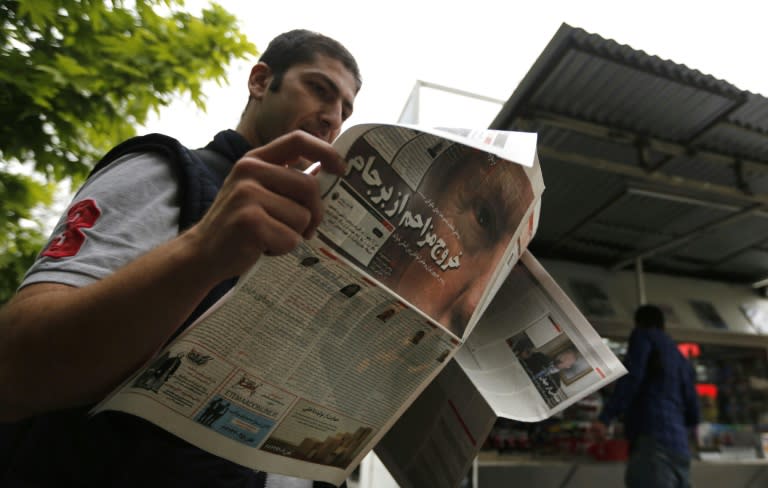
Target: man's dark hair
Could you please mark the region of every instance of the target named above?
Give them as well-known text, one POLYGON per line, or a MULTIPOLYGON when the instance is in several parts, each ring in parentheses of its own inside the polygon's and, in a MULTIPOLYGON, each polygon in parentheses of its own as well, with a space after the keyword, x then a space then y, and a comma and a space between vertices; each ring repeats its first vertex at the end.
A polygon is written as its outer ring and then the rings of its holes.
POLYGON ((635 310, 635 326, 639 328, 651 328, 664 329, 665 321, 663 312, 660 308, 654 305, 646 304, 647 305, 642 305, 635 310))
POLYGON ((339 42, 322 34, 303 29, 297 29, 280 34, 271 41, 259 59, 269 66, 273 75, 273 81, 269 88, 273 91, 278 91, 281 85, 284 74, 289 68, 297 64, 314 62, 318 53, 339 61, 352 73, 356 80, 358 92, 362 84, 362 80, 356 60, 348 50, 339 42))

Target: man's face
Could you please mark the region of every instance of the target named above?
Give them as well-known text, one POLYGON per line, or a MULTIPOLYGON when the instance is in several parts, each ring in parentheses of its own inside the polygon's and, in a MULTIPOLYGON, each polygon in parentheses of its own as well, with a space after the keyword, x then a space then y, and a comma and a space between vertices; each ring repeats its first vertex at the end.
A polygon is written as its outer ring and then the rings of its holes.
MULTIPOLYGON (((461 336, 470 317, 478 305, 484 290, 506 251, 515 230, 527 207, 530 191, 523 171, 513 163, 500 160, 492 166, 488 166, 487 159, 475 159, 463 163, 447 185, 441 189, 437 205, 442 217, 433 219, 435 233, 446 241, 446 248, 455 254, 460 250, 460 266, 442 273, 443 282, 439 283, 418 263, 411 263, 401 278, 398 290, 403 296, 419 297, 412 303, 461 336)), ((427 262, 433 261, 428 250, 422 249, 423 260, 427 262)))
POLYGON ((562 352, 556 356, 554 360, 554 364, 558 369, 563 370, 571 368, 576 362, 577 356, 575 352, 571 350, 567 350, 562 352))
POLYGON ((353 74, 338 60, 318 54, 313 62, 294 65, 286 71, 277 91, 270 89, 275 77, 270 72, 265 79, 266 86, 262 86, 261 82, 254 87, 253 71, 250 81, 251 95, 259 100, 260 105, 254 116, 253 125, 257 144, 265 144, 278 137, 294 130, 303 130, 328 142, 333 141, 339 133, 343 122, 351 115, 357 90, 357 83, 353 74))

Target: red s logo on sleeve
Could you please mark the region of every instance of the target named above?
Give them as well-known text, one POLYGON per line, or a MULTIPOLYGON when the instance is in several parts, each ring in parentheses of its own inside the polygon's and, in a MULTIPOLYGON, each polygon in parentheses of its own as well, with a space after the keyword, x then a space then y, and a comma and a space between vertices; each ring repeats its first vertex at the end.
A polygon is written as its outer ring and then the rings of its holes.
POLYGON ((80 230, 84 228, 89 228, 93 226, 101 213, 95 201, 91 199, 85 199, 73 205, 68 211, 65 230, 52 239, 48 246, 43 251, 40 255, 55 258, 59 258, 77 255, 87 236, 80 230))

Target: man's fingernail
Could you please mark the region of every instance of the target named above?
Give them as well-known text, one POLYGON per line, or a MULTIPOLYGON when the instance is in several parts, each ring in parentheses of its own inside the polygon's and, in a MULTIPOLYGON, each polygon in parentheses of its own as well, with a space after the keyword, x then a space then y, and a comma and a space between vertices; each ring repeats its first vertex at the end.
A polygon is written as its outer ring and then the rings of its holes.
POLYGON ((318 174, 321 168, 321 163, 318 161, 313 163, 307 167, 304 171, 305 174, 313 175, 313 176, 318 174))

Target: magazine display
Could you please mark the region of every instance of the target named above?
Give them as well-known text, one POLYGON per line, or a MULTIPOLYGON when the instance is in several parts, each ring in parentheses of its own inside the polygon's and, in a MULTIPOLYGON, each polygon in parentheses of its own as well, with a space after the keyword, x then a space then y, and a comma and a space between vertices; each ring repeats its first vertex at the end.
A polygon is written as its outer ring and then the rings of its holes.
MULTIPOLYGON (((543 183, 536 153, 536 135, 529 133, 427 129, 395 124, 363 124, 347 129, 333 144, 349 165, 345 177, 319 174, 326 214, 316 236, 282 257, 262 257, 228 293, 160 353, 93 410, 119 410, 145 418, 202 449, 254 469, 340 484, 471 337, 487 307, 489 320, 500 319, 491 302, 535 234, 543 183)), ((530 391, 515 397, 507 411, 534 409, 530 391)), ((478 354, 491 345, 473 339, 468 353, 478 354)), ((478 362, 480 378, 493 363, 478 362)), ((566 395, 548 408, 567 403, 566 395)))
POLYGON ((500 289, 473 332, 448 365, 400 418, 375 448, 375 452, 401 487, 458 487, 498 417, 524 421, 538 421, 550 417, 582 398, 624 375, 627 371, 573 303, 534 257, 527 250, 500 289))

